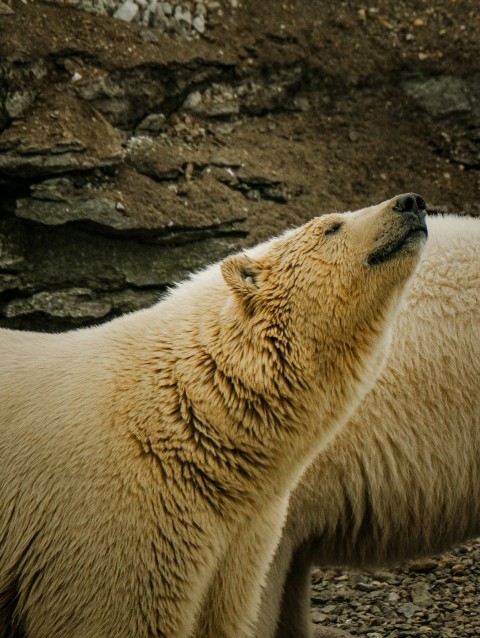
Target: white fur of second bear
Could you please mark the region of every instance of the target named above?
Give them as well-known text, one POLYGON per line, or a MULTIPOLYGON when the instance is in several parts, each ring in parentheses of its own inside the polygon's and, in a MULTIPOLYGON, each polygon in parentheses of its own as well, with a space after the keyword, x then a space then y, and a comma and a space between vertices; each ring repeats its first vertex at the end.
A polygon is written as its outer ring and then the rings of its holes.
POLYGON ((129 638, 206 636, 235 638, 244 631, 283 518, 286 496, 309 459, 354 407, 374 377, 384 356, 386 333, 408 277, 416 266, 422 241, 418 238, 407 239, 393 259, 371 267, 368 256, 400 241, 411 228, 406 216, 393 211, 396 199, 357 213, 319 218, 251 253, 234 256, 183 284, 158 305, 94 328, 54 336, 0 330, 0 636, 18 626, 27 638, 129 638), (249 520, 267 540, 259 555, 244 554, 240 569, 216 578, 243 522, 249 520), (214 615, 197 617, 203 599, 215 593, 214 615), (238 592, 237 608, 229 608, 231 592, 238 592), (344 226, 341 233, 329 235, 338 223, 344 226))
POLYGON ((316 635, 310 616, 310 573, 312 567, 333 564, 358 568, 401 561, 445 550, 452 545, 480 536, 480 218, 449 216, 428 218, 429 241, 392 331, 392 346, 383 372, 354 415, 335 439, 310 466, 291 497, 288 518, 270 570, 252 638, 306 638, 316 635))

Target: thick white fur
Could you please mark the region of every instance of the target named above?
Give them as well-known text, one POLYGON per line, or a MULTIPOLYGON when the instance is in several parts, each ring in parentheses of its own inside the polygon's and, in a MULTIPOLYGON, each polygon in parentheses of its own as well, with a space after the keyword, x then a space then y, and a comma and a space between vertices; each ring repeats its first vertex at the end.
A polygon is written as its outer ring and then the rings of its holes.
POLYGON ((421 234, 410 235, 394 258, 371 267, 368 257, 403 240, 411 229, 412 218, 398 212, 395 199, 359 212, 318 218, 249 254, 234 256, 177 288, 162 303, 99 327, 54 336, 0 330, 0 637, 62 638, 241 638, 258 603, 261 584, 282 526, 287 496, 307 464, 352 412, 378 372, 385 357, 386 336, 408 278, 416 267, 423 242, 421 234), (254 536, 254 546, 241 547, 245 528, 254 536), (341 219, 341 233, 326 232, 341 219))
POLYGON ((428 218, 429 241, 401 311, 394 324, 392 346, 384 372, 345 428, 310 466, 291 498, 288 519, 270 571, 254 636, 261 638, 305 638, 315 634, 310 619, 310 572, 313 565, 365 566, 397 561, 431 553, 480 534, 480 219, 452 216, 428 218))

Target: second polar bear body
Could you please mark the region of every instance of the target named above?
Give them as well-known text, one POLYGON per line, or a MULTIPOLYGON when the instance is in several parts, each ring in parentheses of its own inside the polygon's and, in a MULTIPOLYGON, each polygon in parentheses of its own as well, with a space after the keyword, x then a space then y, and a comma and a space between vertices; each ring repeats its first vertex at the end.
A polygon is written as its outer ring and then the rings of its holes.
POLYGON ((249 636, 267 638, 309 638, 317 635, 310 616, 310 574, 313 566, 337 565, 359 568, 401 561, 446 550, 452 545, 480 535, 480 241, 480 218, 449 215, 428 218, 429 241, 392 329, 392 345, 384 370, 357 410, 336 438, 318 456, 306 471, 291 497, 287 521, 268 576, 257 623, 249 636))

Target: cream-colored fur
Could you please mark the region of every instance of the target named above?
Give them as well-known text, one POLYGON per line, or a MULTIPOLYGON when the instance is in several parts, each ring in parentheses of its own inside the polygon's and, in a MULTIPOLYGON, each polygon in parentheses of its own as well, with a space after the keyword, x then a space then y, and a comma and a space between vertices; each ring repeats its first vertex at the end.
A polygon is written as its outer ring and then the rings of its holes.
POLYGON ((452 544, 480 534, 480 219, 447 216, 427 219, 430 238, 402 309, 394 324, 392 346, 384 372, 345 428, 311 465, 291 498, 288 520, 270 572, 254 636, 261 638, 303 638, 314 635, 310 619, 310 573, 312 565, 364 566, 406 559, 444 549, 452 544))
POLYGON ((282 525, 287 494, 308 462, 356 406, 384 360, 386 334, 406 282, 416 266, 424 242, 420 232, 407 238, 392 259, 369 266, 369 256, 397 243, 413 226, 412 216, 394 210, 396 199, 359 212, 318 218, 251 253, 234 256, 186 282, 156 306, 97 327, 55 336, 0 330, 0 637, 22 634, 29 638, 216 638, 241 636, 248 624, 273 547, 282 525), (252 554, 240 558, 240 571, 223 573, 220 569, 244 522, 255 526, 259 537, 272 539, 252 554), (206 596, 213 596, 215 614, 198 614, 206 596), (233 589, 239 593, 233 609, 229 607, 233 589), (344 225, 334 234, 332 226, 338 222, 344 225))

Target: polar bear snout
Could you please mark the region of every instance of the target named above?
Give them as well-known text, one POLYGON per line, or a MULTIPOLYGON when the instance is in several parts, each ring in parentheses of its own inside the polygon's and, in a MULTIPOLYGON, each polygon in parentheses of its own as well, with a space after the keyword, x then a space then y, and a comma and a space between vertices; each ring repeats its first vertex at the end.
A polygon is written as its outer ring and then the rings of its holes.
POLYGON ((428 236, 426 221, 426 203, 422 197, 414 193, 407 193, 395 197, 380 208, 380 216, 384 225, 378 234, 376 240, 377 246, 369 256, 367 262, 370 266, 384 263, 400 256, 412 255, 418 252, 428 236))
POLYGON ((414 193, 408 193, 399 196, 394 200, 393 211, 402 215, 402 221, 410 225, 411 231, 423 231, 427 236, 428 234, 425 218, 426 220, 426 202, 421 196, 414 193))
POLYGON ((406 232, 407 236, 418 231, 428 236, 428 232, 426 224, 426 202, 422 197, 414 193, 409 193, 398 196, 394 203, 393 211, 402 215, 402 221, 407 224, 409 228, 406 232))
POLYGON ((403 217, 411 223, 413 229, 423 230, 427 235, 427 229, 425 221, 426 215, 426 202, 422 197, 414 193, 409 193, 398 196, 394 203, 393 211, 402 214, 403 217))
POLYGON ((418 217, 425 217, 426 205, 425 200, 420 196, 414 193, 408 193, 398 196, 393 206, 393 210, 402 213, 409 213, 418 217))

